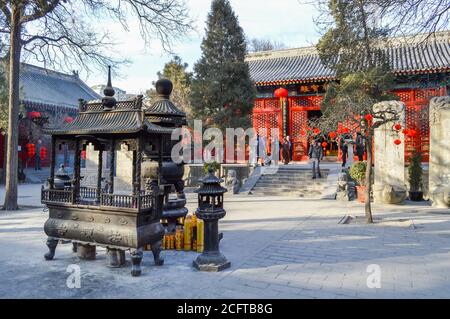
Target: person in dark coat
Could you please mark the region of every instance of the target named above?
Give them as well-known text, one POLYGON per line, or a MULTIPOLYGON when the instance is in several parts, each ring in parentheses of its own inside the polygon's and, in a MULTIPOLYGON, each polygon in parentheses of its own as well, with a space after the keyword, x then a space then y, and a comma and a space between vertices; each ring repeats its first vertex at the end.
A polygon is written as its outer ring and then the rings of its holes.
POLYGON ((365 148, 364 143, 364 139, 360 132, 358 132, 356 138, 355 145, 356 143, 356 155, 358 156, 358 160, 361 161, 365 160, 364 159, 365 148))
POLYGON ((321 178, 320 166, 320 162, 323 157, 323 149, 321 145, 319 140, 315 140, 314 144, 310 146, 309 153, 309 157, 312 163, 312 167, 313 175, 312 179, 316 179, 317 177, 321 178))
POLYGON ((43 141, 39 140, 38 141, 35 148, 35 170, 41 170, 41 160, 40 155, 42 146, 42 142, 43 141))
POLYGON ((342 152, 342 167, 345 167, 346 165, 347 160, 348 156, 348 145, 345 141, 346 137, 342 137, 340 140, 340 148, 342 152))
POLYGON ((289 155, 290 157, 289 156, 290 161, 293 161, 293 145, 291 141, 289 136, 286 137, 288 144, 289 142, 289 155))
POLYGON ((284 164, 287 165, 289 164, 291 156, 290 153, 290 144, 286 137, 284 138, 282 142, 282 155, 284 164))

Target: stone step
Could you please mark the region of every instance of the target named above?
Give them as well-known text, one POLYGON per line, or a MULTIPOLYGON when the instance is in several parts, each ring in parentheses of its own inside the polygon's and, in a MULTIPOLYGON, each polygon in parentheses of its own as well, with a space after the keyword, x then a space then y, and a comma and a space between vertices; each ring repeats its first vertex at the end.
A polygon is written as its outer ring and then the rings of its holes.
POLYGON ((300 188, 298 189, 305 188, 309 188, 314 187, 323 188, 327 185, 324 183, 288 183, 290 184, 282 183, 260 182, 259 182, 254 186, 257 187, 287 187, 300 188))
POLYGON ((292 197, 310 199, 314 199, 319 198, 323 195, 320 193, 309 193, 289 192, 252 192, 253 197, 254 196, 275 196, 292 197))

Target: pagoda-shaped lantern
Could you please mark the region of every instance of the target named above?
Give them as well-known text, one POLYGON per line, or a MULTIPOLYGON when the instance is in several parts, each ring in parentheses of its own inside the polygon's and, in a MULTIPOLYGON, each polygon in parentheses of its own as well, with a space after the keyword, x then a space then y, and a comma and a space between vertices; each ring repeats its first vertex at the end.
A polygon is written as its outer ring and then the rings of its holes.
POLYGON ((42 188, 41 201, 49 208, 49 217, 43 229, 48 236, 47 245, 50 251, 44 256, 48 260, 53 260, 58 240, 71 240, 79 258, 94 259, 96 246, 106 247, 110 267, 119 267, 124 265, 125 251, 130 251, 132 264, 131 274, 138 277, 141 273, 140 265, 143 255, 143 248, 150 244, 156 265, 162 265, 164 260, 160 257, 161 245, 165 230, 160 222, 165 192, 168 187, 161 182, 161 174, 165 143, 170 140, 174 127, 155 124, 146 117, 141 96, 125 101, 116 101, 109 71, 108 80, 103 99, 87 102, 81 100, 79 114, 73 121, 62 123, 60 127, 45 128, 44 132, 52 136, 52 155, 50 175, 48 186, 42 188), (55 174, 56 153, 64 144, 73 156, 73 166, 68 169, 69 181, 58 182, 59 173, 55 174), (94 177, 94 185, 80 183, 86 178, 85 171, 81 171, 81 160, 86 149, 91 144, 98 155, 90 160, 97 165, 97 173, 94 177), (143 176, 143 167, 150 162, 156 169, 155 178, 151 180, 143 176), (125 190, 118 187, 120 183, 126 183, 116 173, 122 170, 129 170, 131 175, 125 190), (129 162, 120 161, 117 156, 126 151, 130 158, 129 162), (102 165, 106 161, 110 165, 102 165))
POLYGON ((218 221, 227 215, 223 205, 224 193, 228 191, 220 185, 224 181, 215 176, 213 169, 210 168, 207 176, 200 180, 202 186, 195 191, 198 195, 198 207, 196 212, 196 216, 204 221, 204 250, 193 263, 194 267, 201 271, 208 271, 215 272, 230 268, 230 263, 225 256, 220 253, 219 248, 220 237, 219 239, 218 221))

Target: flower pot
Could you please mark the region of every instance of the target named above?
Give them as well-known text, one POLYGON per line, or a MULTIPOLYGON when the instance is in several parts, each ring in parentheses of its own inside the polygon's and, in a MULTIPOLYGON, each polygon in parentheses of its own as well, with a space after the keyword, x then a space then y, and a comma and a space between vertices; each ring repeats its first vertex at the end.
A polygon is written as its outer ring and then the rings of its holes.
POLYGON ((411 201, 423 201, 423 192, 421 191, 409 191, 409 197, 411 201))
POLYGON ((363 203, 365 203, 365 198, 366 186, 356 186, 357 192, 357 198, 358 202, 363 203))

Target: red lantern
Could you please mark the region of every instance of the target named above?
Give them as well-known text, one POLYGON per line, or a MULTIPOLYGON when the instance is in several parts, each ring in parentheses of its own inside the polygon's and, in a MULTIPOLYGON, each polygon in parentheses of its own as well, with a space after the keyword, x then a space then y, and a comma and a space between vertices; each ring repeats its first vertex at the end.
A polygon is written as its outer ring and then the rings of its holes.
POLYGON ((35 145, 33 143, 29 143, 26 145, 27 153, 28 157, 33 157, 35 154, 35 145))
POLYGON ((327 142, 323 142, 322 145, 323 148, 326 148, 328 146, 327 142))
POLYGON ((73 122, 73 118, 69 116, 67 116, 64 121, 66 122, 64 123, 69 123, 73 122))
POLYGON ((394 129, 397 131, 400 131, 402 127, 402 125, 398 123, 394 125, 394 129))
POLYGON ((365 117, 365 119, 369 122, 373 120, 373 116, 371 114, 367 114, 365 117))
POLYGON ((417 131, 413 129, 410 129, 407 134, 408 137, 412 138, 416 136, 417 135, 417 131))
POLYGON ((81 156, 82 160, 86 160, 86 151, 84 150, 82 151, 81 152, 81 156))
POLYGON ((276 90, 275 91, 274 93, 275 97, 280 98, 287 98, 289 94, 288 90, 284 88, 280 88, 276 90))
POLYGON ((313 132, 314 132, 315 135, 321 134, 319 133, 321 132, 319 128, 314 128, 313 132))
POLYGON ((31 111, 33 112, 29 112, 28 115, 30 119, 34 119, 39 118, 41 117, 41 113, 36 111, 31 111))
POLYGON ((329 136, 331 139, 335 139, 337 136, 336 132, 331 132, 330 131, 329 136))
POLYGON ((47 150, 45 146, 42 146, 40 152, 40 159, 43 160, 47 157, 47 150))
POLYGON ((399 139, 396 139, 394 142, 394 144, 398 146, 399 145, 403 142, 399 139))

